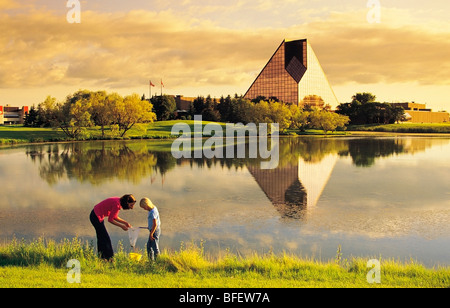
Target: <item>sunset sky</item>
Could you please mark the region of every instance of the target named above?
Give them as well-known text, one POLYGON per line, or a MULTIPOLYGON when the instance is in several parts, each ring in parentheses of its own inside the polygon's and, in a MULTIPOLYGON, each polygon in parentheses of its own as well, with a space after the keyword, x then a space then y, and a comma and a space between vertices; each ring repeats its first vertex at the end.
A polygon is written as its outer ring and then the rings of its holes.
POLYGON ((81 1, 81 24, 70 24, 65 17, 69 11, 64 0, 0 0, 0 105, 20 106, 38 104, 50 94, 60 100, 80 89, 105 90, 126 95, 134 93, 149 95, 149 79, 157 86, 151 90, 159 93, 161 78, 165 84, 164 93, 187 96, 210 95, 215 97, 238 94, 244 94, 283 39, 308 38, 340 102, 348 102, 356 92, 373 92, 381 102, 413 101, 423 103, 436 110, 450 109, 450 0, 380 0, 381 8, 380 23, 368 23, 368 0, 240 0, 177 0, 173 1, 151 0, 111 0, 81 1))

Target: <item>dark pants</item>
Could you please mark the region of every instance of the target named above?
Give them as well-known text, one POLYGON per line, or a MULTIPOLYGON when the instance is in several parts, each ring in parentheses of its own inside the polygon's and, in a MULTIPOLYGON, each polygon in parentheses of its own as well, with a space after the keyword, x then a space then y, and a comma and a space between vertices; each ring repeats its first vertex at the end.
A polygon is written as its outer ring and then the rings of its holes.
POLYGON ((114 255, 111 240, 105 226, 104 221, 100 222, 93 209, 90 215, 90 220, 96 231, 97 239, 97 243, 98 253, 99 257, 103 259, 110 260, 114 255))

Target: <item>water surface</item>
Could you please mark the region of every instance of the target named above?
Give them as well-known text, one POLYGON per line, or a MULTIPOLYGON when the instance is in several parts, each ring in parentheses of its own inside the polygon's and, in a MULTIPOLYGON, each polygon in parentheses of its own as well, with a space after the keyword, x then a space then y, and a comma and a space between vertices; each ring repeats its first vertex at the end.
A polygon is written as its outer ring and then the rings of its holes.
MULTIPOLYGON (((138 199, 148 197, 159 207, 162 221, 161 247, 169 249, 179 249, 182 242, 186 243, 203 241, 207 252, 212 255, 222 254, 227 250, 244 255, 250 253, 286 252, 327 261, 335 257, 339 245, 345 257, 356 256, 416 260, 429 266, 450 264, 450 139, 423 137, 355 138, 305 138, 280 138, 280 163, 278 169, 261 171, 259 159, 174 159, 167 147, 153 141, 117 141, 14 146, 0 148, 0 181, 2 196, 0 203, 0 240, 9 241, 12 237, 30 239, 41 237, 59 239, 77 236, 88 241, 95 240, 95 232, 88 219, 89 214, 95 204, 106 198, 131 193, 138 199)), ((146 226, 146 212, 137 207, 132 211, 122 211, 120 216, 135 226, 146 226)), ((127 233, 111 225, 107 225, 115 246, 121 241, 127 247, 127 233)), ((146 234, 141 234, 137 244, 138 248, 145 248, 146 234)))

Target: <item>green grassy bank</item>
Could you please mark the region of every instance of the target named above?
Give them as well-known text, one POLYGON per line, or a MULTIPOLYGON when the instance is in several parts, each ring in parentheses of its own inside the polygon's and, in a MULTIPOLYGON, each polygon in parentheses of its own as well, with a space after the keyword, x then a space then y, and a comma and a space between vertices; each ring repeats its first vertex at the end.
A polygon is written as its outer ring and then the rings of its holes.
POLYGON ((368 125, 356 125, 348 127, 348 131, 381 132, 397 133, 416 134, 450 134, 450 123, 430 124, 424 124, 404 123, 401 124, 388 124, 380 125, 376 124, 368 125))
POLYGON ((324 263, 288 255, 253 255, 249 257, 238 257, 225 252, 222 257, 213 259, 205 255, 201 247, 195 246, 174 251, 164 251, 156 262, 149 262, 145 255, 141 261, 134 261, 120 248, 113 262, 104 262, 96 257, 91 244, 83 243, 78 239, 66 240, 58 243, 41 239, 32 242, 16 241, 0 246, 0 286, 4 288, 39 287, 73 288, 101 288, 106 287, 121 288, 125 287, 180 288, 290 288, 313 287, 354 288, 394 287, 403 288, 443 288, 450 287, 450 268, 438 268, 430 269, 413 262, 408 264, 385 260, 381 260, 381 284, 369 284, 366 277, 369 271, 366 259, 341 260, 340 258, 324 263), (67 280, 69 270, 66 266, 69 259, 77 259, 80 263, 81 283, 70 284, 67 280))
MULTIPOLYGON (((297 130, 287 130, 284 134, 290 136, 306 135, 311 136, 341 136, 350 135, 354 132, 367 132, 372 133, 381 132, 385 133, 418 134, 450 134, 450 123, 436 124, 406 124, 368 125, 349 126, 347 131, 337 131, 333 133, 328 132, 327 134, 321 130, 307 130, 302 132, 297 130)), ((192 132, 194 132, 194 121, 178 121, 162 121, 149 124, 139 124, 132 128, 123 138, 112 135, 112 132, 107 128, 105 131, 105 136, 102 136, 100 128, 96 127, 86 128, 80 138, 80 140, 119 139, 173 139, 176 137, 170 134, 173 126, 178 123, 183 123, 188 124, 192 132)), ((29 128, 18 125, 13 126, 0 126, 0 145, 24 143, 73 141, 65 135, 61 129, 43 128, 29 128)), ((225 132, 225 123, 219 123, 223 128, 225 132)), ((211 122, 202 121, 204 126, 211 122)))
MULTIPOLYGON (((142 138, 149 139, 162 139, 173 138, 171 131, 174 124, 181 123, 185 123, 192 127, 192 131, 194 131, 194 125, 193 121, 164 121, 147 124, 142 124, 136 125, 122 138, 114 135, 109 128, 105 128, 105 134, 103 137, 100 127, 96 127, 86 128, 80 136, 80 140, 114 139, 138 139, 142 138)), ((12 126, 0 126, 0 144, 29 143, 50 142, 71 141, 74 139, 67 137, 61 129, 45 128, 36 128, 24 127, 21 125, 14 125, 12 126)), ((208 122, 204 122, 205 126, 208 122)))
MULTIPOLYGON (((175 120, 173 121, 161 121, 148 124, 140 124, 136 125, 126 133, 125 137, 120 137, 113 135, 109 128, 105 128, 105 135, 102 136, 100 127, 85 128, 78 140, 98 140, 103 139, 108 140, 125 139, 174 139, 177 137, 171 134, 172 128, 175 124, 188 124, 193 135, 195 129, 193 120, 175 120)), ((66 141, 73 141, 73 139, 67 137, 61 129, 43 128, 31 128, 20 125, 14 125, 12 126, 0 126, 0 145, 23 143, 61 142, 66 141)), ((329 132, 326 134, 324 131, 311 129, 303 132, 296 130, 289 130, 283 134, 291 136, 306 135, 327 135, 331 136, 338 135, 345 135, 347 132, 338 131, 333 133, 329 132)), ((225 135, 225 123, 217 123, 222 126, 225 135)), ((202 123, 203 127, 212 122, 204 121, 202 123)))

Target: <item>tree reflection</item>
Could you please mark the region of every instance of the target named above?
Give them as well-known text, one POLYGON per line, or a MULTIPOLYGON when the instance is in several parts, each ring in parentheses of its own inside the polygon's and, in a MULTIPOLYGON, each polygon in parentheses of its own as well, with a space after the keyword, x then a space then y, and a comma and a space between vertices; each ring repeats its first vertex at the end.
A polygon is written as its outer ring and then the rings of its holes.
MULTIPOLYGON (((429 138, 331 138, 303 137, 301 138, 280 138, 280 162, 278 168, 271 170, 262 170, 260 166, 262 160, 249 158, 219 159, 194 158, 190 159, 175 159, 170 152, 170 142, 164 147, 151 141, 128 142, 124 141, 110 141, 75 143, 65 143, 45 145, 29 145, 26 151, 28 157, 37 164, 41 178, 51 185, 67 179, 98 186, 116 180, 138 184, 149 177, 153 179, 156 174, 164 175, 180 165, 188 165, 192 168, 211 168, 219 166, 225 169, 248 169, 260 188, 275 207, 283 218, 300 220, 304 219, 307 208, 315 205, 328 181, 338 157, 351 157, 354 165, 360 167, 372 167, 378 159, 404 153, 416 153, 440 142, 429 138)), ((448 139, 442 139, 441 142, 448 143, 448 139)))
POLYGON ((133 183, 139 183, 144 179, 156 172, 164 174, 176 165, 176 161, 169 153, 151 152, 147 147, 141 147, 134 149, 125 143, 117 143, 99 142, 97 143, 77 143, 61 144, 49 146, 33 147, 26 153, 32 160, 39 163, 39 168, 40 176, 51 185, 55 184, 64 179, 76 180, 80 182, 87 182, 93 185, 100 185, 106 182, 116 179, 127 181, 133 183))
POLYGON ((356 139, 352 140, 348 140, 348 149, 338 153, 342 156, 350 156, 352 159, 354 164, 359 167, 370 167, 374 165, 377 158, 387 157, 399 154, 404 152, 404 144, 396 139, 356 139))

